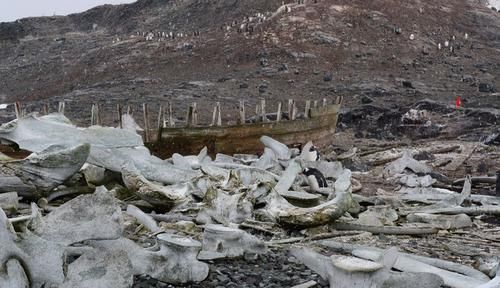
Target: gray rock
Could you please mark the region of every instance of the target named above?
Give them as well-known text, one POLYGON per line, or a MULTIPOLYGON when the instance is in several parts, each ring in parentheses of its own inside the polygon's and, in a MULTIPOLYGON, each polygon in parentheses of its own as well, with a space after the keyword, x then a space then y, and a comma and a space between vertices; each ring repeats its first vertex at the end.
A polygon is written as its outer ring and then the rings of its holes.
POLYGON ((326 82, 332 81, 333 77, 332 72, 328 71, 329 72, 325 72, 324 75, 323 80, 326 82))
POLYGON ((496 92, 496 88, 493 84, 485 83, 479 83, 478 87, 479 91, 479 92, 490 93, 494 93, 496 92))
POLYGON ((362 96, 361 101, 362 104, 368 104, 374 102, 374 99, 370 97, 365 95, 366 96, 362 96))
POLYGON ((320 31, 315 31, 317 32, 313 32, 311 35, 313 38, 315 43, 322 44, 336 44, 340 43, 340 40, 337 38, 328 33, 327 33, 320 31))

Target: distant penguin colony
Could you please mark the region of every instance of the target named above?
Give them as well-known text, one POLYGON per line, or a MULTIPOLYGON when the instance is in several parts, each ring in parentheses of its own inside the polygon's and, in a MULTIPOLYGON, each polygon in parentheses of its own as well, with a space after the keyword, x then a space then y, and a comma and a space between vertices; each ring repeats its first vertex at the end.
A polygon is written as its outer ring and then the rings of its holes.
MULTIPOLYGON (((271 18, 274 13, 270 11, 262 13, 258 12, 250 16, 245 15, 241 21, 236 20, 232 20, 229 22, 219 26, 221 31, 230 32, 253 34, 259 24, 262 23, 271 18)), ((185 38, 191 36, 196 37, 200 37, 201 33, 198 29, 191 32, 156 31, 151 30, 148 32, 136 32, 136 36, 142 36, 147 41, 162 41, 168 39, 185 38)), ((292 8, 293 4, 287 3, 286 5, 283 0, 282 5, 278 11, 288 13, 292 12, 292 8)), ((305 4, 305 0, 294 0, 295 4, 305 4)), ((229 33, 225 33, 225 37, 229 37, 229 33)), ((172 22, 169 22, 168 26, 172 26, 172 22)), ((317 4, 316 0, 313 2, 317 4)), ((114 44, 117 41, 113 41, 114 44)), ((173 26, 175 29, 175 24, 173 26)))
POLYGON ((327 188, 328 184, 325 177, 324 176, 318 169, 312 168, 305 168, 302 173, 307 177, 308 182, 311 189, 316 191, 320 188, 327 188))

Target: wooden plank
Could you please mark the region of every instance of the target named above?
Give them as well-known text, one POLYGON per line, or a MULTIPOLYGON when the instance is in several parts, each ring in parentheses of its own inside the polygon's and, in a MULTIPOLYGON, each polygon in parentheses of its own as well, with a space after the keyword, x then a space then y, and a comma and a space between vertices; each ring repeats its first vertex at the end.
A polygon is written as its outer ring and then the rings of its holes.
POLYGON ((93 126, 96 124, 95 121, 95 104, 92 104, 91 109, 91 114, 90 125, 93 126))
POLYGON ((294 120, 296 120, 297 112, 298 112, 297 108, 296 103, 297 102, 293 101, 291 118, 292 122, 294 120))
POLYGON ((65 111, 65 101, 60 101, 59 104, 58 109, 58 113, 60 113, 64 115, 65 111))
POLYGON ((262 122, 267 122, 266 109, 266 101, 265 99, 261 99, 260 102, 260 107, 261 107, 260 109, 261 115, 260 117, 262 122))
POLYGON ((277 115, 276 122, 280 122, 282 118, 282 102, 279 102, 278 104, 277 115))
POLYGON ((47 103, 45 103, 42 108, 42 114, 44 115, 48 115, 49 113, 49 107, 47 103))
POLYGON ((219 128, 220 127, 222 126, 221 111, 221 107, 220 102, 218 102, 216 103, 217 111, 217 120, 216 124, 219 128))
POLYGON ((193 103, 192 104, 192 108, 193 106, 192 113, 192 122, 193 126, 197 126, 198 124, 198 116, 197 103, 195 102, 193 103))
POLYGON ((239 103, 239 119, 238 124, 243 125, 246 123, 245 103, 245 101, 244 100, 240 100, 239 103))
POLYGON ((101 117, 100 106, 97 102, 96 107, 96 124, 100 126, 102 125, 101 117))
POLYGON ((168 102, 168 119, 169 127, 175 127, 175 122, 173 114, 173 110, 171 102, 168 102))
POLYGON ((21 105, 17 100, 14 104, 15 110, 16 119, 20 119, 22 117, 21 112, 21 105))
POLYGON ((210 126, 215 126, 217 119, 216 121, 217 117, 217 106, 214 106, 213 109, 212 116, 212 120, 210 126))
POLYGON ((123 129, 122 112, 122 106, 119 104, 117 104, 117 110, 118 116, 119 128, 122 129, 123 129))
POLYGON ((145 142, 149 142, 150 141, 149 128, 149 118, 148 107, 147 103, 143 103, 143 109, 144 127, 144 132, 145 142))
POLYGON ((305 118, 310 118, 311 100, 310 102, 310 100, 306 100, 304 115, 305 118))
POLYGON ((161 104, 160 103, 159 108, 157 124, 157 135, 156 139, 158 142, 161 138, 161 136, 163 125, 163 118, 164 120, 163 113, 163 108, 161 104))

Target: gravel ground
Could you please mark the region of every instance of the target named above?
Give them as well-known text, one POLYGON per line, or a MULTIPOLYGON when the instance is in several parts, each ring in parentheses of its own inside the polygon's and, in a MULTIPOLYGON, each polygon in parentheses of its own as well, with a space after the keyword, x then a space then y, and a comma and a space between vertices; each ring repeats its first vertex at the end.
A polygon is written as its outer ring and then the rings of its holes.
POLYGON ((305 266, 301 264, 285 250, 279 250, 271 249, 267 254, 258 256, 257 259, 240 259, 217 261, 209 262, 210 268, 210 274, 206 280, 198 284, 191 284, 184 286, 176 286, 163 283, 153 279, 140 276, 135 278, 134 288, 159 287, 167 287, 171 288, 176 287, 205 288, 214 287, 214 288, 233 287, 245 288, 262 287, 276 288, 281 287, 290 287, 307 282, 311 280, 317 281, 320 287, 329 287, 327 282, 305 266))

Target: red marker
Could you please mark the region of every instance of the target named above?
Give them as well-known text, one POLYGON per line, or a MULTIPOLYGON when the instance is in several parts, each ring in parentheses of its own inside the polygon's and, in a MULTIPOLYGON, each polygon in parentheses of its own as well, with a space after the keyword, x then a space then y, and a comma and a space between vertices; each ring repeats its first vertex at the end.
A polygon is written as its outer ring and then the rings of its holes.
POLYGON ((456 107, 457 109, 461 107, 461 100, 460 96, 456 96, 455 101, 456 107))

